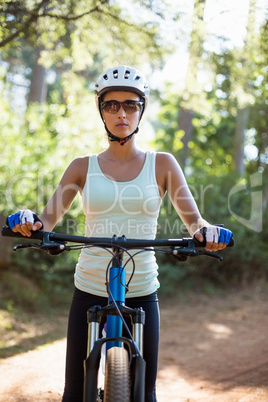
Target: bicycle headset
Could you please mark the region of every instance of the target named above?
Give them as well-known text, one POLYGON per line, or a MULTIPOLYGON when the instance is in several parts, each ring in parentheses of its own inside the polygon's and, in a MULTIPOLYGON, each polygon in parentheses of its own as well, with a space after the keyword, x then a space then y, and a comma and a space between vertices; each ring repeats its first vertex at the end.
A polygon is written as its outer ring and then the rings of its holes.
POLYGON ((105 71, 99 78, 95 86, 95 90, 96 96, 95 98, 97 107, 99 111, 105 127, 107 134, 111 141, 116 141, 123 145, 132 138, 132 136, 138 132, 139 128, 137 125, 136 129, 132 133, 123 139, 116 136, 109 131, 103 118, 101 111, 101 105, 103 98, 104 94, 111 91, 119 91, 132 92, 138 94, 143 104, 138 126, 148 103, 149 92, 149 88, 147 83, 142 75, 139 71, 134 68, 123 65, 111 68, 110 68, 105 71))

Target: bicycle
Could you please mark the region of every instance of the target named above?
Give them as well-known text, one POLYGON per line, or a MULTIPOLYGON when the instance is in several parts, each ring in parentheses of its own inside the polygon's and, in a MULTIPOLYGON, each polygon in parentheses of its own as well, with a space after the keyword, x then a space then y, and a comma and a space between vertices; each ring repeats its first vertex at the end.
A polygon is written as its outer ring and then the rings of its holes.
MULTIPOLYGON (((53 255, 79 248, 100 247, 111 253, 111 259, 106 270, 106 285, 108 296, 108 303, 106 307, 95 306, 88 309, 88 341, 87 354, 84 364, 84 402, 137 402, 144 402, 145 380, 145 362, 142 356, 143 344, 143 326, 145 322, 145 313, 141 308, 131 309, 125 305, 125 295, 135 271, 135 254, 142 252, 156 252, 168 254, 180 261, 186 261, 188 257, 193 257, 205 255, 222 260, 222 255, 204 250, 205 243, 199 243, 195 238, 145 240, 135 239, 128 239, 124 236, 108 238, 88 237, 60 234, 53 232, 37 231, 32 233, 31 239, 39 240, 39 243, 27 242, 22 244, 18 244, 14 247, 15 251, 24 248, 33 248, 43 250, 53 255), (106 345, 105 383, 102 387, 99 380, 100 364, 103 344, 106 345), (101 320, 107 317, 107 337, 100 337, 99 332, 101 320), (126 284, 125 267, 131 261, 133 266, 129 281, 126 284), (130 316, 132 324, 132 334, 126 324, 124 316, 130 316), (123 326, 126 328, 129 338, 123 337, 122 332, 123 326), (128 256, 127 262, 123 263, 123 256, 125 252, 128 256)), ((7 227, 2 227, 2 235, 18 238, 26 238, 19 233, 15 233, 7 227)), ((228 246, 233 246, 234 242, 232 238, 228 246)))

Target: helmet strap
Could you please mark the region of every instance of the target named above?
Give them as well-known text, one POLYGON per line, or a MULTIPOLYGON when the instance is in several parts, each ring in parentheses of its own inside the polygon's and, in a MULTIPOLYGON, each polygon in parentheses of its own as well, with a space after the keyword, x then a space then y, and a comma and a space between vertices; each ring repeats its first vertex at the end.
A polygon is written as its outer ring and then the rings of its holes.
POLYGON ((107 134, 111 142, 119 142, 122 147, 126 142, 130 140, 134 134, 135 134, 139 131, 139 127, 136 128, 134 132, 131 133, 131 134, 124 138, 121 138, 116 136, 109 131, 105 123, 104 123, 107 134))

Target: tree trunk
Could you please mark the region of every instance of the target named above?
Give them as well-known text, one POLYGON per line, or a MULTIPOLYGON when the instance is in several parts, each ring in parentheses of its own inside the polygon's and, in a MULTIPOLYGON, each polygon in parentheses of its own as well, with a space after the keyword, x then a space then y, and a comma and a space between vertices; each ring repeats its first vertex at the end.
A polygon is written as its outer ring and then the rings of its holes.
POLYGON ((194 114, 193 110, 181 108, 180 111, 178 126, 180 131, 181 129, 184 133, 184 135, 182 139, 183 144, 183 148, 180 154, 180 163, 182 167, 184 167, 186 163, 186 161, 189 156, 189 147, 188 145, 192 138, 192 136, 193 128, 192 121, 194 114))
POLYGON ((235 141, 235 168, 238 173, 242 176, 245 174, 244 151, 245 136, 245 132, 247 128, 248 119, 249 115, 249 108, 248 106, 242 109, 238 109, 237 114, 236 120, 235 141))
POLYGON ((45 79, 46 75, 46 69, 40 64, 39 63, 40 56, 43 49, 44 48, 38 47, 35 50, 35 61, 32 73, 32 76, 30 90, 28 98, 28 105, 32 102, 36 102, 41 103, 45 102, 46 98, 47 91, 45 79))
POLYGON ((192 23, 193 28, 192 29, 191 38, 189 48, 189 59, 185 82, 185 89, 183 98, 180 107, 178 123, 178 130, 184 132, 184 136, 182 137, 183 149, 179 153, 177 157, 183 169, 185 167, 186 161, 189 155, 189 149, 188 145, 192 138, 193 127, 192 122, 194 115, 193 108, 194 98, 199 95, 196 92, 198 85, 197 80, 198 66, 198 62, 202 53, 202 45, 204 40, 205 30, 203 25, 200 30, 200 24, 204 24, 204 12, 206 0, 195 0, 192 23))
POLYGON ((248 16, 247 28, 247 32, 244 49, 246 59, 243 64, 243 69, 244 71, 242 76, 247 78, 242 80, 240 84, 242 91, 239 92, 242 93, 241 99, 238 98, 238 109, 236 118, 235 141, 234 157, 235 161, 235 169, 242 177, 245 173, 244 153, 245 141, 245 133, 248 125, 249 113, 249 104, 246 97, 250 94, 250 89, 248 83, 248 79, 252 74, 251 60, 252 44, 252 37, 254 36, 254 32, 256 9, 256 0, 250 0, 250 4, 248 16))
MULTIPOLYGON (((5 268, 8 266, 9 261, 12 250, 12 246, 13 242, 12 243, 12 238, 8 237, 3 237, 1 238, 0 247, 0 269, 5 268)), ((1 211, 0 213, 0 227, 2 228, 6 223, 6 217, 1 211)))

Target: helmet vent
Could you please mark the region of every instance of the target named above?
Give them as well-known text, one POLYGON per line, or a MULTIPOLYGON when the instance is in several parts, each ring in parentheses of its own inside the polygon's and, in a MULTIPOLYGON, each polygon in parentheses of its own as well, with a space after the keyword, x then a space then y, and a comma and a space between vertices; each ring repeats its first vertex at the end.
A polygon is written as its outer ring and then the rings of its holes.
POLYGON ((108 75, 106 74, 102 77, 106 80, 108 80, 108 75))
POLYGON ((130 71, 128 70, 125 71, 124 79, 128 79, 130 75, 130 71))
POLYGON ((118 79, 118 70, 117 69, 113 71, 113 75, 114 79, 118 79))
POLYGON ((135 79, 136 81, 140 79, 140 76, 136 76, 135 79))

